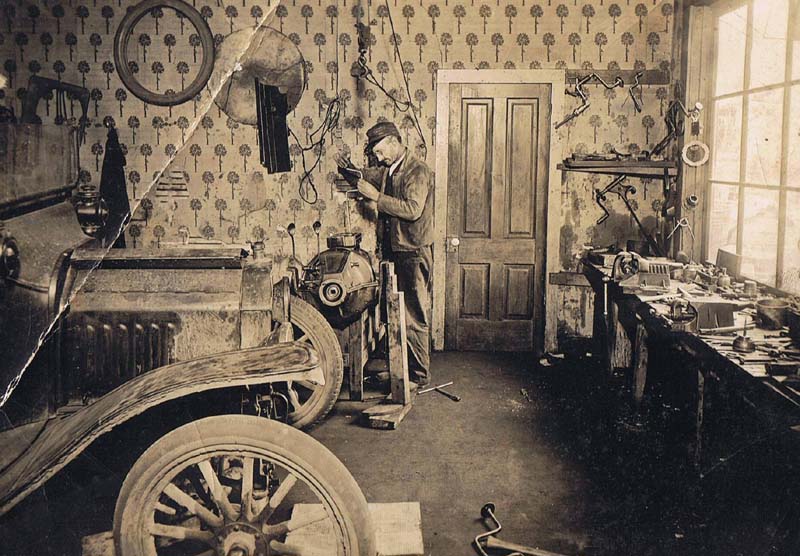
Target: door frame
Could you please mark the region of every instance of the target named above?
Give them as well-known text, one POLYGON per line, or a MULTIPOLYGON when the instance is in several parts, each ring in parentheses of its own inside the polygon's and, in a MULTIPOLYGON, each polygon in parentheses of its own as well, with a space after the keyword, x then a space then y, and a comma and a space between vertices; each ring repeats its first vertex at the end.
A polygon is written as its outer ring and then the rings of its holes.
MULTIPOLYGON (((438 70, 436 84, 435 183, 434 196, 435 207, 434 226, 434 239, 435 251, 433 276, 446 277, 446 260, 445 253, 448 216, 447 198, 449 177, 448 160, 448 139, 450 119, 450 84, 517 84, 550 85, 551 94, 550 99, 551 126, 563 112, 564 89, 566 78, 565 70, 438 70)), ((562 134, 551 127, 549 135, 548 184, 545 194, 546 235, 545 240, 544 291, 535 291, 536 296, 543 296, 544 316, 544 334, 535 333, 533 350, 537 353, 556 350, 557 309, 554 296, 554 287, 548 281, 549 274, 557 271, 557 257, 559 245, 560 202, 549 203, 549 199, 560 200, 561 178, 558 166, 563 160, 564 143, 562 134)), ((444 350, 445 297, 446 287, 444 279, 433 279, 433 301, 432 336, 434 350, 444 350)))

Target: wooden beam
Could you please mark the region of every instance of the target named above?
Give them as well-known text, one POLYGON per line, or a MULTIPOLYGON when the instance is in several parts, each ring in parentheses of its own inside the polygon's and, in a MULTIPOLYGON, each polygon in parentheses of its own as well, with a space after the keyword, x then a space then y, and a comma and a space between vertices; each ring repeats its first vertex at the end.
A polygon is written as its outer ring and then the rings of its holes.
POLYGON ((410 392, 407 353, 407 339, 404 294, 397 289, 397 281, 393 263, 383 262, 381 266, 382 286, 386 305, 387 323, 387 341, 392 402, 404 405, 410 404, 410 392))
POLYGON ((649 355, 647 341, 648 335, 644 323, 638 322, 636 329, 636 336, 634 346, 634 363, 633 386, 633 392, 634 402, 637 408, 640 406, 643 400, 647 375, 649 355))
MULTIPOLYGON (((626 88, 633 84, 637 72, 634 70, 589 70, 567 69, 565 77, 565 83, 569 84, 574 83, 576 78, 579 79, 593 73, 597 75, 607 83, 613 83, 616 77, 622 77, 626 88)), ((652 85, 669 85, 671 81, 669 73, 661 70, 651 69, 643 71, 643 75, 639 81, 642 86, 652 85)), ((593 81, 586 85, 586 87, 594 85, 602 86, 599 82, 593 81)))
POLYGON ((348 330, 348 359, 349 383, 350 387, 349 392, 351 401, 363 401, 363 391, 364 369, 367 357, 366 337, 370 335, 368 328, 370 324, 367 311, 365 311, 358 320, 349 325, 348 330))

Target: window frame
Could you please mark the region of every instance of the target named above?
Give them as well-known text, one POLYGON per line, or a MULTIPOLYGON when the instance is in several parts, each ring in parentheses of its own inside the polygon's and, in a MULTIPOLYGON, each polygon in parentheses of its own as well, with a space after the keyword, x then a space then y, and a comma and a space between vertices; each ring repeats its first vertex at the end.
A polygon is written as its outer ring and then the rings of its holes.
POLYGON ((800 192, 800 183, 796 186, 788 186, 788 153, 789 147, 792 86, 800 86, 800 78, 792 79, 792 72, 795 56, 800 56, 800 52, 795 52, 791 21, 797 21, 800 14, 800 0, 788 0, 788 8, 785 69, 784 78, 777 83, 751 88, 750 83, 751 52, 753 44, 752 21, 754 0, 720 0, 710 5, 713 27, 713 33, 710 71, 707 80, 707 97, 705 105, 709 111, 706 134, 713 156, 716 112, 717 101, 733 98, 742 98, 739 173, 739 179, 735 181, 713 179, 713 160, 709 161, 704 190, 708 201, 705 205, 704 244, 703 252, 707 261, 717 254, 709 252, 711 244, 712 189, 714 183, 738 188, 736 238, 736 253, 741 256, 743 249, 745 215, 745 191, 760 190, 778 193, 778 220, 775 273, 775 284, 768 284, 779 289, 783 286, 786 252, 785 239, 789 192, 800 192), (783 89, 783 106, 781 140, 780 180, 778 185, 755 184, 746 182, 748 146, 748 121, 751 96, 754 94, 783 89), (721 17, 743 6, 747 6, 747 15, 742 89, 716 96, 715 91, 717 75, 717 54, 719 47, 719 21, 721 17))

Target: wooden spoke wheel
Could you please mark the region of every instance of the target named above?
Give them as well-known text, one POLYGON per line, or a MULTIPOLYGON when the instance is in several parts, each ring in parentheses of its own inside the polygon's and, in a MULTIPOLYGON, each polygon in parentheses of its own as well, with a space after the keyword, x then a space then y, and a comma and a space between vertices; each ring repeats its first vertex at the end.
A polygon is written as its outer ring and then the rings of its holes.
POLYGON ((114 514, 114 541, 117 556, 267 556, 288 555, 376 556, 374 533, 365 498, 347 469, 330 451, 306 434, 281 423, 251 416, 229 415, 202 419, 178 428, 155 442, 134 465, 123 484, 114 514))
POLYGON ((324 418, 333 407, 339 395, 343 379, 343 357, 340 345, 333 329, 320 312, 311 305, 298 297, 292 296, 290 304, 290 321, 292 325, 294 341, 306 342, 314 347, 320 360, 325 379, 325 386, 318 386, 308 382, 292 382, 275 385, 276 389, 285 394, 289 402, 289 423, 298 428, 309 428, 324 418))

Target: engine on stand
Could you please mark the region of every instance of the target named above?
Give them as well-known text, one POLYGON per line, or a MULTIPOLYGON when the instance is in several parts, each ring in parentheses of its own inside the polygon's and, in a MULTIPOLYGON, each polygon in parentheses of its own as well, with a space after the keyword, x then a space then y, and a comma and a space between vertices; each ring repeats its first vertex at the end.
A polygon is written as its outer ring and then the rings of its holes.
MULTIPOLYGON (((307 265, 298 268, 297 289, 300 296, 317 308, 334 327, 341 329, 358 319, 363 312, 377 303, 379 282, 377 280, 370 255, 361 248, 362 233, 337 233, 326 238, 327 250, 319 251, 319 233, 321 225, 315 221, 313 228, 317 235, 318 245, 318 253, 307 265)), ((290 224, 286 229, 292 238, 294 251, 294 226, 290 224)))

